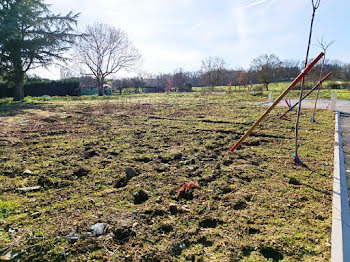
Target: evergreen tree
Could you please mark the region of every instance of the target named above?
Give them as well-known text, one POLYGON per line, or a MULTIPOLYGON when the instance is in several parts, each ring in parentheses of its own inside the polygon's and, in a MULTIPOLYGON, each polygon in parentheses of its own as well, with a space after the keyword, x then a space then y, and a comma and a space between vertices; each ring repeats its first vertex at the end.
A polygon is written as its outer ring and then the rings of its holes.
POLYGON ((65 15, 58 14, 56 15, 51 12, 48 5, 42 0, 2 0, 0 3, 0 72, 4 79, 15 86, 15 100, 22 100, 24 96, 23 88, 25 75, 28 70, 39 67, 46 67, 58 60, 64 60, 63 55, 70 47, 76 35, 73 27, 77 22, 78 14, 69 13, 65 15))

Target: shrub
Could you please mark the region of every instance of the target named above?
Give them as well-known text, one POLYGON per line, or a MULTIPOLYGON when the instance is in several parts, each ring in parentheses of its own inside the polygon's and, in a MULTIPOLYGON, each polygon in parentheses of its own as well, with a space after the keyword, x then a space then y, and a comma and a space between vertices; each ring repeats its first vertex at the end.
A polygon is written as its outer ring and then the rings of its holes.
POLYGON ((192 83, 191 82, 187 82, 183 85, 185 86, 179 91, 188 92, 192 92, 192 83))
MULTIPOLYGON (((48 99, 50 99, 49 96, 80 96, 80 90, 81 92, 80 84, 78 80, 66 80, 56 81, 40 80, 38 81, 30 82, 24 85, 24 95, 27 96, 37 97, 44 96, 48 99)), ((14 87, 10 87, 7 83, 2 82, 0 85, 0 97, 13 97, 15 92, 14 87)))
POLYGON ((24 92, 25 96, 45 96, 43 95, 50 96, 79 96, 80 94, 80 85, 79 81, 75 80, 63 80, 61 81, 43 81, 30 83, 25 85, 24 88, 24 92))

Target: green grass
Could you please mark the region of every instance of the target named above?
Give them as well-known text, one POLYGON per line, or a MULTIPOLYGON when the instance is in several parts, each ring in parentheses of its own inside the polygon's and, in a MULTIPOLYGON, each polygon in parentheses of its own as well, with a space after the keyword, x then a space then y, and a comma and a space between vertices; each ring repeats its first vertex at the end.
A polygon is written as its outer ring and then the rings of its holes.
POLYGON ((0 170, 1 216, 6 223, 0 225, 0 232, 8 232, 9 226, 19 228, 18 235, 0 234, 0 251, 14 242, 18 236, 23 236, 16 247, 27 252, 28 258, 53 261, 119 260, 109 254, 106 249, 137 261, 143 256, 151 261, 230 261, 268 261, 270 249, 283 256, 286 261, 314 260, 325 261, 330 260, 330 246, 333 156, 334 116, 332 112, 319 110, 318 123, 310 124, 307 110, 302 111, 300 135, 301 139, 300 156, 307 166, 294 165, 292 158, 295 116, 289 115, 283 120, 277 119, 284 108, 276 108, 238 150, 232 153, 228 149, 266 109, 255 105, 266 100, 266 96, 248 92, 216 93, 199 91, 190 93, 144 94, 103 97, 56 98, 44 100, 33 98, 24 102, 13 102, 9 99, 1 100, 0 127, 0 170), (136 234, 123 244, 111 239, 93 237, 72 243, 64 238, 74 230, 85 234, 96 222, 106 222, 115 228, 115 221, 139 225, 131 228, 136 234), (199 181, 201 188, 194 191, 192 200, 176 200, 175 196, 180 187, 191 180, 199 181), (115 188, 116 181, 125 176, 125 166, 132 166, 140 173, 121 188, 115 188), (38 185, 42 185, 41 191, 24 194, 16 192, 17 187, 38 185), (134 204, 134 194, 143 189, 150 197, 144 204, 134 204), (176 203, 179 212, 174 215, 170 213, 169 206, 176 203), (88 169, 88 173, 82 177, 75 174, 81 168, 88 169), (290 178, 298 179, 300 185, 289 184, 290 178), (23 175, 24 169, 31 169, 33 175, 23 175))
POLYGON ((10 216, 11 213, 15 210, 18 205, 17 204, 13 202, 5 201, 0 200, 0 219, 4 219, 10 216))
MULTIPOLYGON (((255 94, 263 92, 263 96, 268 96, 268 93, 272 92, 273 98, 278 97, 288 86, 291 82, 278 82, 274 83, 270 83, 268 92, 263 88, 261 84, 255 84, 251 86, 247 86, 246 88, 240 87, 231 87, 231 89, 227 86, 217 86, 213 88, 211 87, 195 87, 192 89, 196 92, 225 92, 234 94, 241 93, 255 94)), ((324 81, 323 87, 320 91, 319 98, 322 99, 330 99, 333 92, 337 93, 337 99, 350 99, 350 90, 346 89, 331 89, 330 87, 335 81, 324 81)), ((287 98, 299 98, 300 92, 299 90, 293 90, 288 93, 287 98)), ((315 99, 317 91, 315 91, 306 98, 310 99, 315 99)), ((308 90, 305 90, 304 93, 305 94, 308 90)))

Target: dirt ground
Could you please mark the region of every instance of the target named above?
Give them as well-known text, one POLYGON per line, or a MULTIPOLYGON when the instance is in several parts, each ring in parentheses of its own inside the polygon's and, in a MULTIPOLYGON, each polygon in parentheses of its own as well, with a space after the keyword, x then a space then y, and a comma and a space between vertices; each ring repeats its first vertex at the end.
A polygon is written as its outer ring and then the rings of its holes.
POLYGON ((330 261, 330 253, 334 119, 333 112, 318 111, 318 123, 310 123, 308 110, 303 111, 300 134, 301 138, 300 157, 305 165, 295 165, 292 160, 295 115, 290 114, 283 120, 277 119, 283 108, 276 109, 247 140, 240 149, 232 153, 228 150, 265 109, 254 105, 263 99, 252 96, 238 97, 222 94, 187 94, 134 96, 100 101, 58 101, 2 107, 0 114, 0 234, 0 256, 12 250, 21 261, 266 261, 330 261), (198 182, 200 188, 194 188, 178 199, 176 195, 181 186, 190 181, 198 182))

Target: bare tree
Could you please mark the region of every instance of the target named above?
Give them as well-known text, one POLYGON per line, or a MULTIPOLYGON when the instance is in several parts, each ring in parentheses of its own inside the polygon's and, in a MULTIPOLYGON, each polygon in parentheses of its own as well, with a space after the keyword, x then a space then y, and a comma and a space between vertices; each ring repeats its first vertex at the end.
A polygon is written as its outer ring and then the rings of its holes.
POLYGON ((239 72, 239 75, 237 81, 239 86, 241 87, 241 86, 245 88, 248 83, 248 78, 247 73, 243 70, 239 72))
POLYGON ((134 69, 141 57, 139 51, 132 45, 125 32, 118 28, 103 24, 97 23, 93 25, 87 26, 84 34, 77 42, 77 54, 79 63, 83 66, 82 70, 88 70, 90 74, 94 76, 97 82, 99 90, 99 95, 103 95, 103 85, 106 77, 115 74, 121 70, 125 70, 129 71, 134 69))
MULTIPOLYGON (((299 143, 298 145, 299 133, 299 124, 301 109, 301 103, 303 95, 303 91, 305 79, 305 77, 303 77, 300 88, 299 103, 296 121, 295 126, 295 147, 294 160, 296 163, 300 163, 301 161, 298 155, 298 151, 299 143)), ((313 26, 314 19, 316 11, 319 7, 320 3, 321 0, 311 0, 312 4, 312 14, 310 26, 309 33, 307 48, 305 61, 304 66, 305 69, 307 66, 311 42, 313 26)))
POLYGON ((188 79, 187 74, 182 70, 184 69, 180 68, 176 70, 175 69, 172 79, 172 84, 177 90, 181 92, 184 91, 184 86, 186 82, 188 79))
POLYGON ((202 59, 201 74, 201 80, 202 84, 207 85, 213 87, 219 84, 224 76, 226 71, 226 65, 225 61, 221 58, 217 57, 209 57, 203 60, 202 59))
POLYGON ((267 91, 268 89, 268 85, 277 77, 278 73, 278 71, 281 67, 282 62, 280 60, 276 55, 272 54, 268 55, 269 54, 264 54, 254 59, 251 63, 251 67, 255 70, 257 71, 257 75, 259 80, 263 83, 266 89, 267 91))
MULTIPOLYGON (((322 36, 321 40, 319 40, 318 44, 319 46, 322 50, 324 54, 322 61, 319 78, 320 82, 323 76, 323 72, 325 64, 326 54, 327 49, 335 42, 333 41, 327 43, 322 36)), ((312 121, 316 122, 315 121, 315 114, 317 106, 318 97, 319 97, 320 90, 322 87, 322 83, 318 88, 314 105, 313 112, 312 121)))

